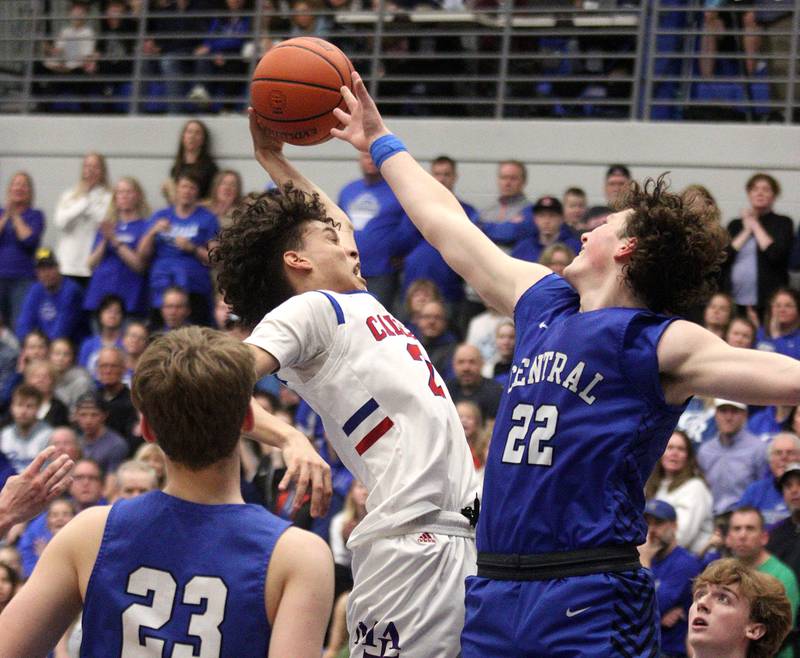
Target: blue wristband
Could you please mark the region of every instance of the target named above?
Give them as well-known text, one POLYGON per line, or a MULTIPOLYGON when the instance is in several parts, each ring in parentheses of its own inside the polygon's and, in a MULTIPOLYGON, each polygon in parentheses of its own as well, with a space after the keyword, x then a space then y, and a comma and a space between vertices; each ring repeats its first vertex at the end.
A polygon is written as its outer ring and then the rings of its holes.
POLYGON ((374 164, 379 169, 385 161, 397 153, 403 151, 407 151, 407 149, 400 139, 393 134, 389 134, 381 137, 374 141, 370 147, 370 154, 374 164))

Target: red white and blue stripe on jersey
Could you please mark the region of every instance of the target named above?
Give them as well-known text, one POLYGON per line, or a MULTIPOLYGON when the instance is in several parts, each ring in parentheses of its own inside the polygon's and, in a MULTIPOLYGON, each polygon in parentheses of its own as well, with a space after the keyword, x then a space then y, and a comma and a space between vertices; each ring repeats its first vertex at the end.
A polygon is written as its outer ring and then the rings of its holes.
POLYGON ((390 418, 382 413, 379 405, 373 397, 366 402, 343 424, 343 430, 346 435, 356 440, 355 449, 358 454, 362 455, 392 428, 394 424, 390 418))

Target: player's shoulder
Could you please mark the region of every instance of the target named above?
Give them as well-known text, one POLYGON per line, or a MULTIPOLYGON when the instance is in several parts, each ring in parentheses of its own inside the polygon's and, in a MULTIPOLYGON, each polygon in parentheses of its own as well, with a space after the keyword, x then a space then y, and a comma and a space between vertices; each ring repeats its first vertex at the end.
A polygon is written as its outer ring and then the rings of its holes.
POLYGON ((538 315, 546 312, 551 315, 562 313, 565 309, 579 310, 580 299, 577 292, 566 279, 554 273, 543 276, 531 284, 519 298, 514 306, 514 313, 516 317, 534 314, 538 315))
POLYGON ((99 505, 85 509, 77 515, 54 537, 53 542, 59 546, 61 551, 70 553, 79 560, 86 556, 92 556, 92 561, 98 552, 112 507, 108 505, 99 505))
POLYGON ((323 578, 333 568, 332 555, 330 548, 326 542, 316 534, 294 527, 288 527, 277 540, 270 559, 270 578, 282 580, 296 574, 301 573, 307 576, 312 572, 323 578))

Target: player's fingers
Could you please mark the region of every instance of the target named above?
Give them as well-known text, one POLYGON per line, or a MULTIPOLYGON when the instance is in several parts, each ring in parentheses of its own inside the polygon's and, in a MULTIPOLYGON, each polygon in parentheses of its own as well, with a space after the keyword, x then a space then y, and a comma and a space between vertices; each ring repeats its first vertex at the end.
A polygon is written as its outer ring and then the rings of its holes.
POLYGON ((300 467, 298 476, 295 482, 295 494, 291 512, 293 514, 297 512, 303 504, 306 493, 308 489, 308 483, 311 476, 310 469, 308 463, 304 462, 300 467))
POLYGON ((74 462, 66 455, 61 455, 48 466, 43 473, 43 479, 46 490, 50 489, 66 477, 74 465, 74 462))
POLYGON ((359 75, 354 76, 353 88, 355 96, 362 105, 363 106, 370 106, 374 105, 371 97, 363 81, 359 75))
POLYGON ((323 486, 322 505, 320 511, 320 516, 327 514, 333 494, 332 477, 330 468, 325 468, 323 471, 323 486))
POLYGON ((25 468, 21 474, 30 478, 35 477, 39 472, 47 460, 55 453, 56 449, 54 446, 49 446, 38 453, 28 466, 25 468))
POLYGON ((284 491, 288 488, 291 482, 294 478, 297 470, 297 465, 293 460, 291 463, 287 463, 287 468, 285 473, 278 486, 279 490, 284 491))
POLYGON ((328 470, 322 467, 322 465, 317 465, 312 472, 311 516, 316 517, 323 516, 326 506, 326 497, 325 476, 328 470))
POLYGON ((71 476, 67 476, 52 487, 49 491, 47 495, 47 500, 48 502, 63 495, 69 488, 71 486, 73 479, 71 476))
POLYGON ((345 126, 349 126, 352 121, 352 116, 341 109, 337 107, 338 108, 334 108, 333 113, 337 120, 345 126))
POLYGON ((351 114, 357 109, 358 105, 358 101, 356 97, 350 89, 344 85, 341 89, 341 93, 344 99, 349 111, 351 114))
POLYGON ((251 136, 255 137, 258 131, 257 119, 255 111, 252 107, 248 107, 247 112, 248 113, 249 125, 251 136))

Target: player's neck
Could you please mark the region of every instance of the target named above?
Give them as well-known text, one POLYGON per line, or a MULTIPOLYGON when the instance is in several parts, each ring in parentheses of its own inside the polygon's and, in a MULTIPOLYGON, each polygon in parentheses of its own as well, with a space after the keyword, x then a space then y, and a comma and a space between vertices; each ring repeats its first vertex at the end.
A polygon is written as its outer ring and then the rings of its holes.
POLYGON ((622 307, 631 308, 644 308, 645 306, 635 295, 631 289, 625 284, 621 274, 616 269, 608 273, 605 277, 593 280, 580 280, 576 282, 571 282, 578 292, 580 297, 580 308, 582 312, 592 311, 604 308, 622 307))
POLYGON ((166 465, 167 475, 164 493, 191 502, 201 504, 232 504, 243 503, 240 487, 240 463, 237 453, 228 458, 217 462, 206 468, 198 470, 192 470, 168 460, 166 465))
POLYGON ((722 648, 722 647, 715 646, 713 647, 692 647, 694 650, 693 658, 719 658, 723 656, 726 658, 746 658, 747 654, 747 647, 742 649, 727 647, 722 648))

